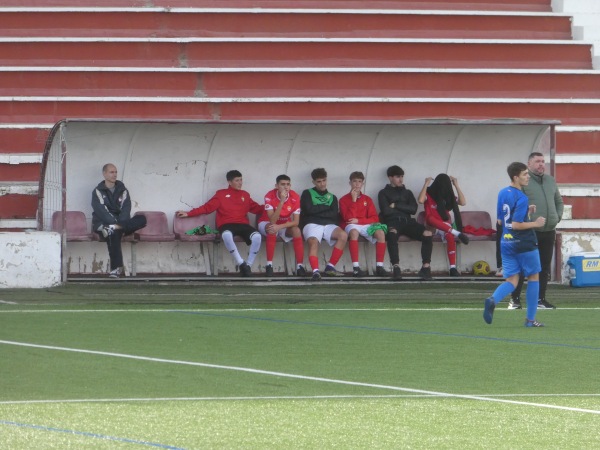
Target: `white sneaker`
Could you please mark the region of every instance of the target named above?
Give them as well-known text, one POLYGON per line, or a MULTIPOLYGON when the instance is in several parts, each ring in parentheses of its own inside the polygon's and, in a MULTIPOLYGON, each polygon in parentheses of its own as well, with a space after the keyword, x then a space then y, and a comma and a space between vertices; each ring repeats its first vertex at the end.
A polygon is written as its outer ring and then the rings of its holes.
POLYGON ((503 277, 503 271, 502 267, 501 267, 496 270, 495 275, 497 277, 503 277))
POLYGON ((113 234, 114 230, 115 230, 114 225, 111 225, 107 226, 103 226, 101 231, 104 238, 107 238, 108 236, 113 234))
POLYGON ((520 299, 515 300, 511 299, 509 302, 508 307, 507 309, 511 310, 522 309, 522 306, 520 302, 520 299))
POLYGON ((121 276, 122 272, 122 269, 123 268, 119 267, 110 272, 109 274, 109 278, 118 278, 121 276))

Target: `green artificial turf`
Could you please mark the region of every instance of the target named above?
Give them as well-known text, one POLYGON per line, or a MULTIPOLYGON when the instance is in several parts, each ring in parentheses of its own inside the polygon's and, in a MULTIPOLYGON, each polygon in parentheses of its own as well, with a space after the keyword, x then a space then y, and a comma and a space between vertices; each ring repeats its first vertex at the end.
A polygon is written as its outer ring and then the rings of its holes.
POLYGON ((0 433, 5 449, 64 448, 593 448, 600 443, 600 289, 574 289, 551 285, 548 300, 559 308, 537 313, 546 327, 534 330, 523 327, 525 311, 510 311, 500 303, 491 326, 482 322, 482 302, 495 288, 495 283, 354 283, 276 284, 149 283, 73 284, 46 290, 2 290, 0 296, 0 433))

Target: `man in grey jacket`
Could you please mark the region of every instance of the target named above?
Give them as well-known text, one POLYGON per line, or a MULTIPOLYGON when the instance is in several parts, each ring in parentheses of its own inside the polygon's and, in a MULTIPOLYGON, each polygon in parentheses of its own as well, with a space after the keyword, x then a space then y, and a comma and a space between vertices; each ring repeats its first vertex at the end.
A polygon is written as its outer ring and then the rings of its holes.
MULTIPOLYGON (((550 175, 545 174, 545 160, 543 154, 538 152, 534 152, 529 155, 527 164, 530 176, 530 181, 528 185, 523 187, 523 192, 527 195, 529 205, 535 205, 535 211, 530 215, 533 222, 537 217, 542 216, 546 218, 545 226, 535 230, 538 242, 541 263, 538 309, 555 309, 554 305, 550 304, 545 297, 555 245, 556 227, 562 218, 564 206, 563 201, 554 178, 550 175)), ((521 275, 517 288, 513 293, 508 309, 521 309, 520 295, 524 279, 521 275)))

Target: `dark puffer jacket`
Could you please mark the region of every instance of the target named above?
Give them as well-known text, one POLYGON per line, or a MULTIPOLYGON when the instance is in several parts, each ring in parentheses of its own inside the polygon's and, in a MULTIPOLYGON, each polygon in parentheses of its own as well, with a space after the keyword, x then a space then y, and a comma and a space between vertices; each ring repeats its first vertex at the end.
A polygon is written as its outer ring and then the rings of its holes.
POLYGON ((389 184, 378 193, 378 201, 380 210, 379 217, 382 222, 386 222, 394 218, 409 219, 417 212, 418 205, 413 193, 403 185, 398 187, 397 188, 389 184), (395 204, 393 208, 390 207, 391 204, 395 204))
POLYGON ((92 224, 93 230, 97 230, 104 225, 121 224, 130 218, 131 210, 131 202, 127 188, 121 181, 117 180, 113 193, 108 189, 103 181, 98 184, 92 193, 92 197, 91 204, 93 209, 92 220, 92 224))

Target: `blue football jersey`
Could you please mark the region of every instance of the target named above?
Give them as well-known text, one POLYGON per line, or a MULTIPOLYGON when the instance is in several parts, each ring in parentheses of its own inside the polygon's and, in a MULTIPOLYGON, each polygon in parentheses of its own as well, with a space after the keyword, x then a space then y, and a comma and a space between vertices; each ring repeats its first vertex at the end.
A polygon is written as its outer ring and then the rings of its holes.
POLYGON ((513 230, 512 222, 530 222, 528 215, 528 198, 522 191, 516 188, 510 186, 501 190, 498 195, 497 212, 499 221, 501 220, 503 227, 503 233, 501 237, 501 249, 510 253, 521 253, 531 251, 537 249, 537 238, 533 229, 521 230, 513 230))

